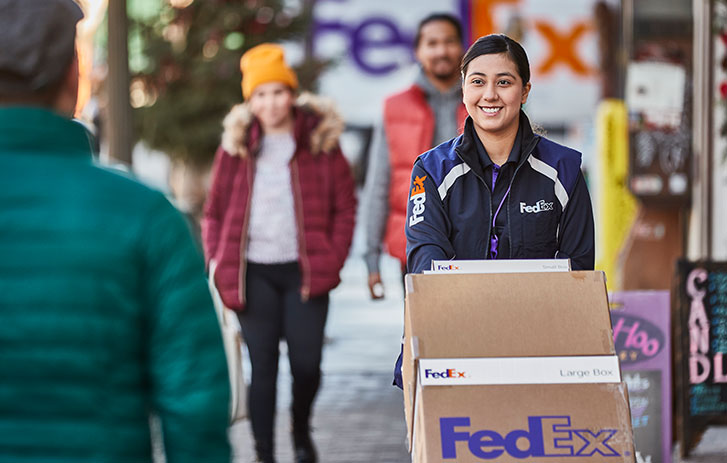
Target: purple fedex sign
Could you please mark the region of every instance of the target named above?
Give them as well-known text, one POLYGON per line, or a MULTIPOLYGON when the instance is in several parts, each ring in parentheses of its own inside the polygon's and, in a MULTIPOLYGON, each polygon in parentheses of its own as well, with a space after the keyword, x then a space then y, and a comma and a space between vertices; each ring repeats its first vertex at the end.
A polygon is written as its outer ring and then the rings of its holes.
POLYGON ((328 34, 338 34, 348 38, 350 45, 350 57, 361 70, 369 74, 377 76, 389 74, 403 64, 393 58, 383 61, 376 61, 370 58, 374 51, 395 48, 400 48, 407 51, 412 57, 409 62, 413 62, 412 44, 413 36, 401 30, 392 18, 385 16, 373 16, 365 19, 357 24, 349 24, 339 19, 317 20, 315 24, 314 41, 321 36, 328 34))
MULTIPOLYGON (((520 38, 530 57, 535 90, 528 101, 528 111, 538 122, 548 124, 579 123, 591 119, 599 94, 597 35, 591 24, 595 0, 431 0, 403 1, 379 0, 317 0, 313 11, 314 25, 310 44, 314 55, 334 61, 319 79, 319 91, 336 101, 347 122, 365 125, 380 121, 382 101, 386 96, 410 86, 417 72, 412 46, 419 21, 433 12, 447 12, 461 19, 465 47, 482 35, 512 29, 520 32, 520 38)), ((291 58, 297 53, 291 50, 291 58)))
POLYGON ((621 362, 623 376, 628 388, 637 463, 655 463, 671 461, 671 392, 670 299, 668 291, 618 292, 611 295, 611 314, 615 347, 621 362))
POLYGON ((326 7, 325 3, 354 10, 358 9, 359 14, 352 18, 339 15, 329 16, 324 13, 316 14, 313 39, 314 45, 327 35, 334 35, 346 42, 349 57, 362 72, 377 77, 388 75, 403 66, 409 65, 415 62, 412 46, 417 22, 428 14, 435 12, 447 12, 461 20, 463 27, 463 45, 466 49, 472 40, 469 36, 471 11, 470 4, 472 0, 426 1, 400 5, 390 2, 384 2, 377 10, 375 2, 373 7, 362 8, 349 0, 318 0, 318 11, 326 7), (413 16, 416 22, 406 21, 413 16))

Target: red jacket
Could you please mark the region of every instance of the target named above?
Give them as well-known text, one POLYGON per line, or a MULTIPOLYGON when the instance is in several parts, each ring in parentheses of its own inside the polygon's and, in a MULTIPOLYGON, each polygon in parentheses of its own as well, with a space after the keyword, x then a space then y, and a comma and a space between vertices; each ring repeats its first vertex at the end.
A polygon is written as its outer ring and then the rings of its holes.
MULTIPOLYGON (((305 299, 325 294, 340 283, 339 273, 349 252, 354 226, 356 203, 354 184, 350 168, 338 145, 338 138, 343 128, 343 122, 330 105, 305 93, 299 98, 295 108, 294 134, 296 149, 290 166, 299 243, 299 262, 302 276, 301 297, 305 299)), ((262 138, 262 128, 244 103, 234 107, 225 119, 222 143, 216 154, 212 175, 212 186, 206 202, 202 226, 205 260, 216 259, 215 282, 225 305, 234 310, 243 310, 245 303, 245 287, 246 253, 252 185, 255 174, 255 162, 262 138)))
MULTIPOLYGON (((384 241, 389 254, 406 264, 406 248, 405 225, 411 174, 414 163, 419 155, 431 149, 434 132, 434 115, 427 102, 425 93, 419 86, 413 85, 408 89, 390 97, 385 101, 384 112, 384 124, 389 152, 391 173, 389 191, 389 210, 384 241)), ((462 103, 457 111, 458 127, 462 128, 467 115, 466 109, 462 103)))

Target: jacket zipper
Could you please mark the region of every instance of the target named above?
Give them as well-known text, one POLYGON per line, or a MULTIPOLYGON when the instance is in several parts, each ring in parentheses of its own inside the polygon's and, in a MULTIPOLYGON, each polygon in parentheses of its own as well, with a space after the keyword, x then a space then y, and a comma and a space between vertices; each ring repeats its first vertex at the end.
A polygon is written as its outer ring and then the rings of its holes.
POLYGON ((304 236, 303 221, 303 213, 301 205, 302 197, 302 191, 300 186, 299 175, 297 160, 293 159, 291 162, 291 174, 295 191, 294 200, 296 215, 297 232, 299 248, 300 262, 302 270, 302 274, 301 297, 303 302, 308 301, 310 297, 310 266, 308 260, 304 236))
MULTIPOLYGON (((531 155, 537 144, 539 139, 536 136, 531 143, 524 152, 526 156, 522 157, 523 161, 519 163, 515 170, 511 179, 508 188, 508 192, 511 188, 517 174, 521 167, 526 163, 528 159, 531 155)), ((511 195, 508 195, 507 200, 507 205, 508 223, 510 223, 510 218, 511 195)), ((512 256, 512 238, 508 240, 510 249, 510 256, 512 256)))
MULTIPOLYGON (((478 174, 470 167, 471 171, 482 183, 485 189, 490 195, 490 203, 492 198, 492 192, 482 177, 478 174)), ((492 215, 493 217, 492 206, 489 209, 489 218, 488 223, 487 236, 488 241, 490 236, 492 227, 492 215)), ((469 166, 465 160, 456 149, 455 152, 460 159, 464 164, 469 166)), ((489 246, 489 242, 485 245, 489 246)), ((490 255, 487 252, 486 255, 490 255)))
POLYGON ((239 274, 238 299, 241 305, 245 304, 244 286, 246 275, 246 261, 245 256, 248 239, 248 230, 253 190, 255 163, 255 159, 251 157, 250 161, 251 165, 250 169, 248 169, 248 184, 249 192, 245 206, 245 213, 240 241, 240 257, 239 274))
MULTIPOLYGON (((518 172, 522 165, 524 165, 537 144, 538 138, 536 137, 531 143, 526 150, 527 154, 523 157, 523 161, 519 163, 509 183, 508 189, 511 187, 518 172)), ((488 241, 492 232, 492 221, 493 215, 492 206, 489 209, 489 215, 487 235, 488 241)), ((482 177, 472 170, 472 172, 482 183, 485 188, 490 194, 490 201, 492 198, 492 192, 482 177)), ((456 149, 455 152, 462 162, 466 165, 468 164, 456 149)), ((508 215, 509 214, 510 202, 510 195, 508 195, 507 200, 508 215)), ((510 240, 510 251, 512 251, 512 240, 510 240)), ((489 245, 489 242, 486 244, 489 245)))

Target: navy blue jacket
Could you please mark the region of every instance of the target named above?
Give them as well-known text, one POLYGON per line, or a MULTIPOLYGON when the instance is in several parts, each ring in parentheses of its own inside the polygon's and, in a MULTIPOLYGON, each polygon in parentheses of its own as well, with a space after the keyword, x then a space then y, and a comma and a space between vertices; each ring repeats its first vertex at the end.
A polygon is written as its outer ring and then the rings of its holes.
MULTIPOLYGON (((533 133, 528 119, 521 110, 521 150, 515 171, 510 180, 510 192, 505 199, 500 213, 505 224, 502 234, 507 236, 500 242, 509 248, 498 253, 498 258, 543 259, 570 258, 573 270, 585 270, 594 268, 594 226, 591 202, 581 169, 581 154, 533 133)), ((463 134, 419 156, 413 167, 406 228, 407 246, 407 265, 409 273, 419 273, 430 268, 432 260, 467 259, 488 259, 494 209, 490 187, 482 175, 471 118, 467 118, 463 134)))
MULTIPOLYGON (((510 192, 505 198, 501 212, 505 223, 502 233, 508 235, 500 242, 508 247, 497 254, 499 258, 543 259, 570 258, 573 270, 592 270, 594 266, 594 225, 591 201, 581 170, 581 154, 533 133, 527 116, 521 111, 519 140, 520 152, 516 168, 510 179, 510 192)), ((418 273, 430 269, 432 260, 467 259, 487 259, 489 253, 493 214, 492 193, 483 176, 471 118, 467 118, 463 135, 442 144, 419 156, 413 167, 406 226, 407 246, 407 265, 409 273, 418 273)), ((402 388, 401 353, 395 365, 394 384, 402 388)))

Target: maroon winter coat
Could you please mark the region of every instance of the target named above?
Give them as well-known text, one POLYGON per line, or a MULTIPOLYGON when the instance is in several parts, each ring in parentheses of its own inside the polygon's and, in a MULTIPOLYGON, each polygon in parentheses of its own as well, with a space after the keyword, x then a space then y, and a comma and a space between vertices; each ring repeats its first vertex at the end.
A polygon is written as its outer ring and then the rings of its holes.
MULTIPOLYGON (((325 294, 340 283, 339 273, 349 252, 354 227, 356 204, 354 184, 350 168, 338 145, 338 139, 344 124, 331 105, 308 94, 299 97, 294 110, 294 136, 296 148, 290 167, 299 243, 299 263, 302 276, 301 296, 304 300, 325 294)), ((245 303, 245 282, 247 239, 252 187, 255 174, 255 159, 259 152, 263 134, 259 122, 254 118, 245 103, 234 107, 225 119, 222 143, 216 154, 212 175, 212 186, 206 202, 202 227, 204 250, 207 263, 212 259, 216 260, 215 283, 226 306, 234 310, 243 310, 245 303)))

